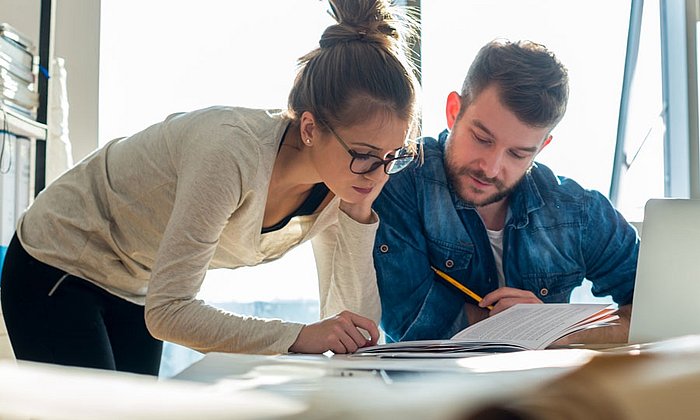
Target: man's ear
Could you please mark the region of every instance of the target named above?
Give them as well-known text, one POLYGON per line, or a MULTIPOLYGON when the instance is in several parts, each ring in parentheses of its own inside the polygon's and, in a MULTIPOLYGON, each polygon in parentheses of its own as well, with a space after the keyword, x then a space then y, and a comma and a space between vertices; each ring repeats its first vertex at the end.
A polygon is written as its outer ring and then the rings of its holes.
POLYGON ((553 137, 550 133, 544 141, 539 151, 541 151, 552 141, 553 137))
POLYGON ((461 107, 462 99, 460 95, 456 91, 452 91, 447 97, 446 110, 446 117, 448 129, 452 129, 456 121, 460 111, 461 107))

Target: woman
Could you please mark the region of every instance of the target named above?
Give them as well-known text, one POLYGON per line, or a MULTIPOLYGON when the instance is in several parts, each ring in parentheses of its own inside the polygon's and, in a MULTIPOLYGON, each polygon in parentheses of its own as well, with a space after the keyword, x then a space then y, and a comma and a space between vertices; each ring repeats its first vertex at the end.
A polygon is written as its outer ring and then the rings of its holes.
POLYGON ((416 81, 406 61, 402 35, 407 20, 397 20, 388 0, 331 0, 337 23, 326 29, 317 48, 302 58, 286 112, 219 107, 177 114, 130 137, 114 140, 90 155, 44 190, 20 220, 3 267, 2 305, 10 339, 18 359, 157 374, 163 339, 204 352, 299 353, 350 352, 377 341, 380 308, 371 254, 378 219, 370 207, 390 174, 404 168, 416 156, 410 145, 416 126, 416 81), (204 304, 195 298, 208 268, 251 266, 275 259, 301 242, 312 239, 320 280, 321 321, 309 325, 237 316, 204 304))

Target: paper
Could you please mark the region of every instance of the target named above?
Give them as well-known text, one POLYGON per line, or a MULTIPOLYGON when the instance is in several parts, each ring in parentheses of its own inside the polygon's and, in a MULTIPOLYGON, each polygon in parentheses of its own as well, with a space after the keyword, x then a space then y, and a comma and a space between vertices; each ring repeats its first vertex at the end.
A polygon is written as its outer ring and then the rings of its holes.
POLYGON ((501 353, 526 350, 544 349, 555 341, 574 332, 589 328, 609 325, 618 318, 613 307, 606 304, 519 304, 464 329, 448 340, 429 340, 407 341, 380 345, 364 348, 355 353, 356 357, 370 356, 418 358, 423 357, 463 357, 467 354, 475 353, 501 353))

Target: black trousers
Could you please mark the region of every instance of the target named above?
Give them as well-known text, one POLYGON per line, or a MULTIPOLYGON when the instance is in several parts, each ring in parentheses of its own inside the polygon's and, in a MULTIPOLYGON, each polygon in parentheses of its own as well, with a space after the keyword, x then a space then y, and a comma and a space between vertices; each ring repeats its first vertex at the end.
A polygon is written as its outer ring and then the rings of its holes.
POLYGON ((16 359, 57 364, 158 375, 163 342, 152 337, 145 326, 144 307, 119 298, 83 279, 70 275, 56 268, 38 261, 26 252, 15 235, 10 244, 5 258, 0 285, 0 299, 7 329, 16 359))

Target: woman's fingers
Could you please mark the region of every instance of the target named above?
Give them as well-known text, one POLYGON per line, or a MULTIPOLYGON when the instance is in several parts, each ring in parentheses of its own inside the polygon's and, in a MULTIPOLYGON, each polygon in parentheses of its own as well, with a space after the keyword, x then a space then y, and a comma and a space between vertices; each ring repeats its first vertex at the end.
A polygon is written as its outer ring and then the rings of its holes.
POLYGON ((289 352, 310 353, 322 353, 329 350, 339 354, 355 352, 358 348, 376 344, 379 337, 379 331, 375 322, 370 319, 348 311, 344 311, 337 315, 303 327, 294 344, 289 348, 289 352), (363 330, 369 334, 369 339, 364 335, 363 330))

